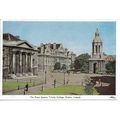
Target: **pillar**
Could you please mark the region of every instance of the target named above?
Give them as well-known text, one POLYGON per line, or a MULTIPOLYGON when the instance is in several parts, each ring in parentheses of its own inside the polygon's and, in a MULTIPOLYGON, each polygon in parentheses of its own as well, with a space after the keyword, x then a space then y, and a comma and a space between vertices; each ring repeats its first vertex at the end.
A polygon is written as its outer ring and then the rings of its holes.
MULTIPOLYGON (((15 68, 16 73, 21 73, 20 72, 20 56, 19 51, 17 51, 15 57, 15 66, 16 70, 15 68)), ((17 74, 17 75, 18 75, 19 74, 17 74)))
POLYGON ((33 71, 32 68, 32 61, 33 63, 32 58, 32 52, 30 55, 30 61, 31 73, 33 71))
POLYGON ((105 73, 105 61, 103 61, 103 73, 105 73))
POLYGON ((26 55, 24 51, 22 54, 22 73, 25 73, 26 71, 26 55))
POLYGON ((16 72, 15 63, 16 65, 15 60, 16 55, 15 57, 15 52, 13 52, 13 70, 12 71, 14 75, 16 72))
POLYGON ((93 73, 93 62, 91 61, 89 61, 89 73, 93 73))
POLYGON ((26 62, 25 67, 25 71, 27 74, 28 70, 28 62, 27 64, 28 60, 27 57, 28 59, 27 53, 25 53, 26 62))
POLYGON ((27 65, 28 69, 27 67, 29 73, 30 71, 31 73, 31 57, 30 52, 27 56, 27 65))
POLYGON ((20 73, 22 73, 22 52, 18 53, 20 54, 20 73))
POLYGON ((100 72, 100 61, 98 61, 98 72, 100 72))
POLYGON ((100 73, 101 71, 101 61, 100 64, 99 68, 100 66, 100 73))

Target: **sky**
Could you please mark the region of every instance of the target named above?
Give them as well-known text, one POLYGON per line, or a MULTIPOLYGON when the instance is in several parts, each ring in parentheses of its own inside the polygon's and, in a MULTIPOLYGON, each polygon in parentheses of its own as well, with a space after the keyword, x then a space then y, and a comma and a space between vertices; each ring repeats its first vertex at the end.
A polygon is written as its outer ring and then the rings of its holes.
POLYGON ((105 54, 115 55, 116 53, 116 22, 108 21, 103 21, 97 22, 87 21, 81 22, 83 21, 4 21, 3 24, 3 32, 6 33, 10 33, 16 36, 16 35, 20 36, 21 39, 26 40, 30 43, 36 46, 38 46, 42 43, 62 43, 65 48, 68 48, 68 50, 72 51, 76 54, 79 55, 83 53, 87 53, 91 54, 92 49, 92 42, 94 38, 97 27, 98 28, 100 35, 101 38, 103 42, 103 52, 107 53, 105 54))

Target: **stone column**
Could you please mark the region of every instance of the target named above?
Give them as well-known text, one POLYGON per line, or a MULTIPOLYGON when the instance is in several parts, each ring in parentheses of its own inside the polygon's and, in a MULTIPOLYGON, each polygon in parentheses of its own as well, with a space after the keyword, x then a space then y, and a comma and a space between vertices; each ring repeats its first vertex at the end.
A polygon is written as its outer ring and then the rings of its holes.
POLYGON ((25 56, 23 52, 22 54, 22 73, 25 73, 25 64, 26 66, 25 61, 25 56))
POLYGON ((100 64, 99 68, 100 66, 100 73, 101 71, 101 61, 100 64))
POLYGON ((20 52, 20 73, 22 73, 22 52, 20 52))
POLYGON ((105 74, 105 61, 103 61, 103 71, 105 74))
POLYGON ((15 66, 16 66, 15 63, 16 65, 15 60, 15 55, 16 55, 14 51, 13 54, 13 70, 12 71, 14 75, 16 73, 16 69, 15 66))
POLYGON ((15 61, 16 73, 17 76, 19 76, 18 72, 19 74, 20 72, 20 55, 18 51, 16 52, 15 61))
POLYGON ((32 72, 32 54, 30 52, 30 64, 29 62, 30 66, 30 72, 32 72))
POLYGON ((103 72, 103 64, 101 60, 101 72, 103 72))
POLYGON ((27 57, 27 62, 28 72, 31 72, 31 57, 30 52, 27 57))
POLYGON ((89 61, 89 73, 92 73, 93 70, 92 69, 93 66, 91 61, 89 61))
POLYGON ((98 60, 98 72, 100 72, 100 62, 98 60))
POLYGON ((101 66, 103 74, 105 70, 105 68, 104 61, 101 61, 101 66))
POLYGON ((24 51, 23 58, 22 57, 23 61, 22 65, 23 63, 23 73, 27 72, 26 71, 26 55, 24 51))
POLYGON ((101 62, 99 62, 99 69, 101 73, 101 62))
POLYGON ((27 53, 25 53, 26 62, 25 67, 25 71, 27 74, 28 70, 28 63, 27 56, 28 58, 27 53))
POLYGON ((100 61, 101 67, 101 73, 103 70, 102 66, 103 67, 102 65, 102 61, 100 61))

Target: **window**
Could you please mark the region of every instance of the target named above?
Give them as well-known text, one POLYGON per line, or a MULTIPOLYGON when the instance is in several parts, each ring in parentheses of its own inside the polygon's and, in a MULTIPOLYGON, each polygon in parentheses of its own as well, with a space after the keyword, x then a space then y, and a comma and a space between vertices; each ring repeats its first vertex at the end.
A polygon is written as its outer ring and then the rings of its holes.
POLYGON ((100 44, 99 46, 99 54, 100 52, 100 44))
POLYGON ((98 50, 97 49, 97 44, 96 47, 96 54, 98 50))

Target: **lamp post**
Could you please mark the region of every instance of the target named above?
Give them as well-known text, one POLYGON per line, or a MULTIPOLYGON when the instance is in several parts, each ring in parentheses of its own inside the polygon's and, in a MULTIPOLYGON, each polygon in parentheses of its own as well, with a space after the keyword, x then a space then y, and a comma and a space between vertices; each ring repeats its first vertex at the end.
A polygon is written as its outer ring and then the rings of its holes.
POLYGON ((53 83, 55 89, 56 85, 56 78, 54 81, 54 85, 53 83))
POLYGON ((65 70, 64 72, 64 86, 65 84, 65 70))
POLYGON ((45 85, 47 82, 46 77, 46 73, 47 73, 45 70, 45 85))

